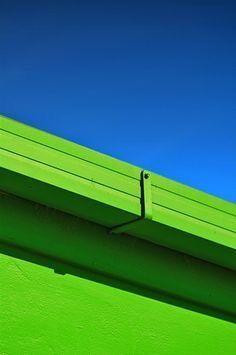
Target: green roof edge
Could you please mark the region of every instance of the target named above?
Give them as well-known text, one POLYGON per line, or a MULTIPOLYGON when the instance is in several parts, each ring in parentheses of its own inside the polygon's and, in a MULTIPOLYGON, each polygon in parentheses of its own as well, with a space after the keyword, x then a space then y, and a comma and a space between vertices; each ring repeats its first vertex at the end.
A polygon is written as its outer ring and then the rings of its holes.
POLYGON ((131 225, 124 232, 131 235, 199 258, 232 269, 236 270, 236 205, 205 193, 150 172, 151 176, 150 195, 153 215, 151 220, 143 218, 143 194, 140 184, 142 169, 50 134, 28 126, 4 116, 0 116, 1 138, 0 142, 1 174, 1 183, 0 188, 5 191, 63 211, 102 225, 112 230, 114 227, 138 220, 140 221, 131 225))

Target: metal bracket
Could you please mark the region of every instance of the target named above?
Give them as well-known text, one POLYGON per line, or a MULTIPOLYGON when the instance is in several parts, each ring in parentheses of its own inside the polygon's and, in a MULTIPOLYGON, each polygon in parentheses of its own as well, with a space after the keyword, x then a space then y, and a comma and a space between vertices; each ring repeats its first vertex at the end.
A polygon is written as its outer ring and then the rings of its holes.
POLYGON ((140 181, 141 195, 141 216, 134 220, 123 224, 112 228, 110 232, 115 234, 119 234, 128 232, 132 227, 138 223, 143 220, 152 220, 152 203, 151 182, 151 176, 150 172, 149 172, 145 170, 141 171, 140 181))

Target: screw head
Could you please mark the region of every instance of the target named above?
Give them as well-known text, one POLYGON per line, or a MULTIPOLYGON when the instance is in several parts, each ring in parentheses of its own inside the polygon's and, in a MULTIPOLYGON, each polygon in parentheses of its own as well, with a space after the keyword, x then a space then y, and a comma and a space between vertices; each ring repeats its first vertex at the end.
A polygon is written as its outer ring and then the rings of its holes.
POLYGON ((150 175, 149 173, 145 173, 144 176, 145 179, 147 179, 151 176, 150 175))

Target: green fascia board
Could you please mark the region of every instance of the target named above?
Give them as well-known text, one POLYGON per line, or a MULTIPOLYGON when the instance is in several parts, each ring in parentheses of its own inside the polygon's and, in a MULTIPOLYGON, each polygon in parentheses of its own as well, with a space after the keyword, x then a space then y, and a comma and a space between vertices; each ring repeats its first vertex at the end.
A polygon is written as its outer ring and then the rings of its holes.
POLYGON ((153 214, 152 220, 142 219, 142 195, 140 184, 142 169, 81 146, 63 139, 28 126, 0 115, 1 129, 0 152, 1 164, 1 183, 0 188, 5 191, 63 211, 102 225, 110 229, 137 220, 139 222, 130 224, 125 231, 128 234, 217 264, 235 270, 236 268, 236 205, 158 175, 151 172, 151 202, 153 214))

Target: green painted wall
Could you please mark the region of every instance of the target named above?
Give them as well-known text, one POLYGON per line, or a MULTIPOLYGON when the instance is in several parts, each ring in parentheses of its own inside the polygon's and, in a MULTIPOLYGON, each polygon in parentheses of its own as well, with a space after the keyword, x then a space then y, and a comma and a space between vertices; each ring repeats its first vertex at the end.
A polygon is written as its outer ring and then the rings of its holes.
POLYGON ((0 258, 0 275, 1 289, 0 308, 1 314, 0 321, 1 331, 0 354, 130 354, 215 354, 235 354, 236 346, 236 325, 230 322, 162 302, 149 298, 74 276, 57 274, 51 269, 2 254, 0 258))
POLYGON ((235 272, 218 266, 147 242, 143 240, 125 235, 111 235, 106 228, 6 193, 0 193, 0 214, 1 218, 0 243, 0 355, 37 354, 108 354, 181 354, 232 355, 236 353, 236 330, 235 315, 236 303, 235 272))

